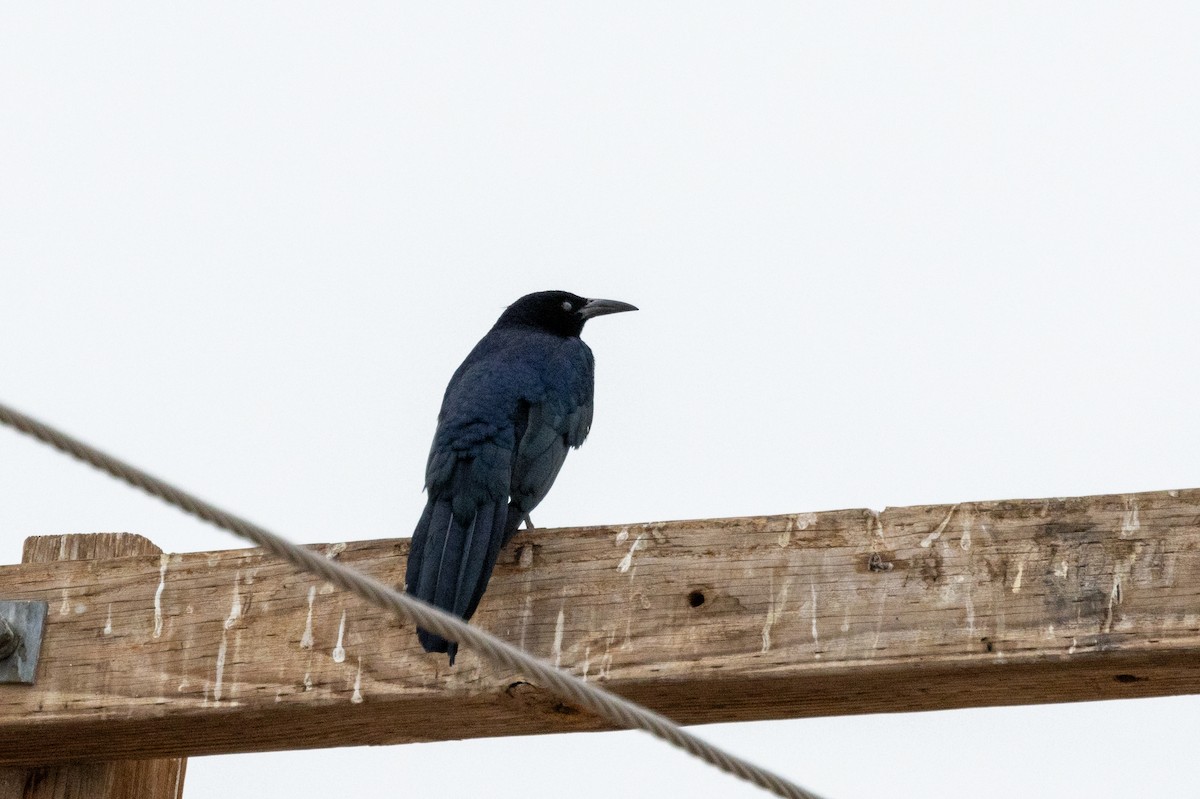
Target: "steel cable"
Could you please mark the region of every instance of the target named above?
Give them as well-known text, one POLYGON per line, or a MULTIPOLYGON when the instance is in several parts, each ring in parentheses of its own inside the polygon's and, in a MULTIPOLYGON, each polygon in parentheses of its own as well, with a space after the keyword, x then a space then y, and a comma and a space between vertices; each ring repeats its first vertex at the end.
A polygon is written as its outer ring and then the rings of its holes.
POLYGON ((492 661, 535 678, 563 698, 592 711, 620 727, 646 731, 724 771, 786 799, 821 799, 812 793, 779 776, 711 744, 679 727, 666 717, 573 676, 456 617, 318 553, 295 544, 259 526, 227 512, 145 472, 7 406, 0 403, 0 422, 74 457, 188 513, 246 539, 303 570, 317 576, 442 637, 469 646, 492 661))

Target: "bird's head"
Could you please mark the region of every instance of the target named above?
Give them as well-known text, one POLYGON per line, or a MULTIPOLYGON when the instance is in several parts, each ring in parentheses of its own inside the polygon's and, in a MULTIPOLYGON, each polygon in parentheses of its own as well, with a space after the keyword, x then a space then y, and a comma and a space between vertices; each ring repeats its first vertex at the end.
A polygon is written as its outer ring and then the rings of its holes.
POLYGON ((586 321, 592 317, 620 312, 638 310, 635 306, 620 301, 600 299, 589 299, 564 291, 543 291, 524 296, 508 307, 496 323, 495 328, 523 326, 532 327, 566 337, 579 335, 586 321))

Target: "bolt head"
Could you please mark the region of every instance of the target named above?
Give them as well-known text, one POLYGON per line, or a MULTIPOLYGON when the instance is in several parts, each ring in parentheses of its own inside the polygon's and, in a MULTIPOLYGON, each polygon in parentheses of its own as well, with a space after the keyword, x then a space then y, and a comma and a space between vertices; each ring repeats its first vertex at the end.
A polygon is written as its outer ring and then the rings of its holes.
POLYGON ((20 644, 20 636, 5 617, 0 616, 0 660, 6 659, 12 656, 17 650, 20 644))

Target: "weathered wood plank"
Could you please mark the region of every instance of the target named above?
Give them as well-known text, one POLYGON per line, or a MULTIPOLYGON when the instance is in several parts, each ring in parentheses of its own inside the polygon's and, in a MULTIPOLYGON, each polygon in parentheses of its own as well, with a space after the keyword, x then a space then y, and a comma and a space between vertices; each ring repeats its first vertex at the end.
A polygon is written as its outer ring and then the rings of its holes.
MULTIPOLYGON (((0 799, 177 799, 181 798, 186 764, 186 758, 157 758, 68 764, 62 765, 0 768, 0 799)), ((23 563, 48 563, 67 560, 104 559, 142 555, 160 555, 162 550, 142 536, 125 533, 101 533, 103 534, 40 536, 26 539, 23 553, 23 563)))
MULTIPOLYGON (((652 524, 522 533, 503 557, 476 623, 590 679, 687 723, 1200 693, 1200 489, 1116 496, 1013 501, 652 524)), ((50 600, 51 615, 36 686, 0 686, 0 763, 41 763, 54 759, 218 753, 597 729, 604 726, 512 673, 486 665, 468 651, 449 669, 444 657, 421 654, 410 626, 250 550, 0 567, 0 594, 50 600)), ((402 579, 407 540, 322 545, 319 550, 393 584, 402 579)))

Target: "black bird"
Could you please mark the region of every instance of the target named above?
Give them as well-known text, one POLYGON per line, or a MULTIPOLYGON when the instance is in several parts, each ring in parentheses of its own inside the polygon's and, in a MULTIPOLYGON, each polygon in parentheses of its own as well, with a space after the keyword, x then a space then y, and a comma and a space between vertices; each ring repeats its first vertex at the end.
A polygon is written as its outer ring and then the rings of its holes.
MULTIPOLYGON (((426 471, 427 504, 412 538, 405 579, 408 593, 467 620, 473 615, 489 580, 501 548, 513 537, 522 521, 532 528, 529 514, 548 493, 571 447, 580 447, 589 432, 593 413, 594 354, 579 337, 586 321, 595 316, 637 310, 632 304, 611 300, 587 299, 562 290, 528 294, 509 306, 454 373, 445 392, 426 471)), ((448 652, 452 665, 458 645, 420 628, 418 638, 427 652, 448 652)))

